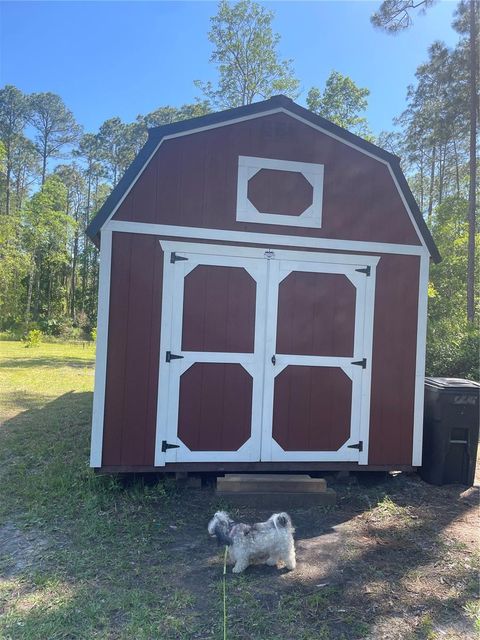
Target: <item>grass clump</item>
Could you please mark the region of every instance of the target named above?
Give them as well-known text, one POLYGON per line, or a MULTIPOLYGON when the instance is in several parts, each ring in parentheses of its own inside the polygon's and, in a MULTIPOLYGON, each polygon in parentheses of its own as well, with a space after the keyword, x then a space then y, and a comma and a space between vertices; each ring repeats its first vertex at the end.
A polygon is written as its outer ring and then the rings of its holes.
POLYGON ((22 339, 23 344, 27 348, 38 347, 42 340, 42 332, 37 329, 31 329, 22 339))

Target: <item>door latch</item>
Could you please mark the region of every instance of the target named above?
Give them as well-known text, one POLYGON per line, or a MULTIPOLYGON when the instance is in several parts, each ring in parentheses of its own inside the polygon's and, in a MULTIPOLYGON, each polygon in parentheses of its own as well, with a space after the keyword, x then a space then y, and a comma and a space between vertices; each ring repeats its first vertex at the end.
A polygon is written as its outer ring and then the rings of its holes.
POLYGON ((271 359, 272 364, 275 365, 276 363, 276 357, 274 354, 271 359))

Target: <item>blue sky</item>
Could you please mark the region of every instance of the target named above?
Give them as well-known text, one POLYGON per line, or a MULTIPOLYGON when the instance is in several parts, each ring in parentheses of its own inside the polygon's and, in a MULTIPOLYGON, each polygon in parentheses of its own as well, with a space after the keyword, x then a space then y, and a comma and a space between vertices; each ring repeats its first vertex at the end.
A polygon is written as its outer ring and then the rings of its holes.
MULTIPOLYGON (((199 93, 192 83, 194 79, 215 80, 215 69, 208 61, 212 49, 207 37, 209 18, 217 12, 215 2, 0 2, 0 84, 14 84, 26 93, 50 91, 60 94, 86 131, 96 131, 103 120, 117 115, 127 122, 162 105, 192 102, 199 93)), ((367 117, 374 132, 392 128, 392 119, 404 109, 407 85, 414 82, 415 69, 427 58, 427 47, 438 38, 452 47, 459 38, 450 25, 457 2, 441 1, 424 15, 417 16, 413 29, 395 37, 374 30, 368 18, 381 2, 337 1, 331 2, 264 2, 275 14, 274 29, 281 34, 280 51, 283 58, 293 58, 296 73, 304 90, 298 101, 304 104, 306 93, 312 85, 322 87, 332 69, 351 76, 356 83, 371 90, 367 117)))

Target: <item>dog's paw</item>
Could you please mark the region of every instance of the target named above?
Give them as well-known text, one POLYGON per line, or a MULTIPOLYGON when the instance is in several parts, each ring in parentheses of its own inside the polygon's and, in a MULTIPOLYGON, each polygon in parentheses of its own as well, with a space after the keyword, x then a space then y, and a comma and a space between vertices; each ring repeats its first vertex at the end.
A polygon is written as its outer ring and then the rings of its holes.
POLYGON ((247 566, 239 565, 238 564, 234 566, 232 570, 233 573, 240 573, 244 571, 246 567, 247 566))

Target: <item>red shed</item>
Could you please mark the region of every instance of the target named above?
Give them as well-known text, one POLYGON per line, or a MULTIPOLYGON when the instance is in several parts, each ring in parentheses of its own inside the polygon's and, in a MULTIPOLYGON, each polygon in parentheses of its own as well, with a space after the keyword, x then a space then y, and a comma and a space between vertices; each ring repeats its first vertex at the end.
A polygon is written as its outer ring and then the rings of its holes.
POLYGON ((104 471, 248 470, 407 469, 421 465, 425 348, 429 259, 441 259, 401 170, 397 157, 306 110, 282 95, 258 103, 150 130, 148 141, 89 227, 89 236, 101 245, 97 351, 91 452, 91 465, 104 471))

